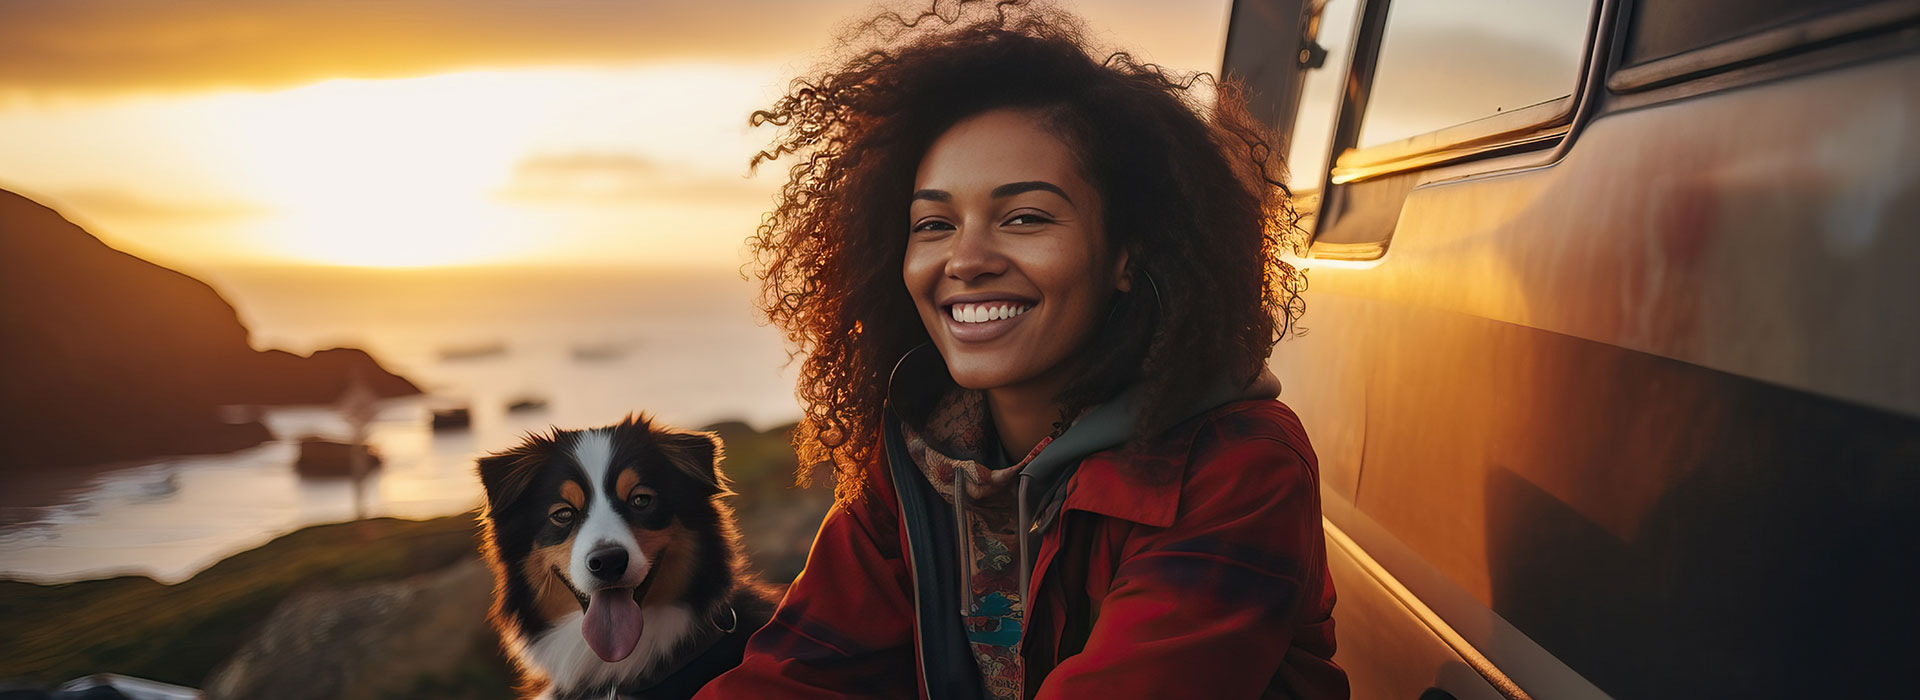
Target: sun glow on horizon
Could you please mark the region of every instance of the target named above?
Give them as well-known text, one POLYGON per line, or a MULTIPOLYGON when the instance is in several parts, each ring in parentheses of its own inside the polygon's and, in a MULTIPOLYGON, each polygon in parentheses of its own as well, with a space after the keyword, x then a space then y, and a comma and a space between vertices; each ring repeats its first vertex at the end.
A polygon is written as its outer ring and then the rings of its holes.
MULTIPOLYGON (((360 8, 372 14, 314 25, 305 6, 237 3, 232 17, 259 17, 273 33, 249 33, 233 46, 201 47, 124 41, 154 35, 156 17, 170 36, 199 37, 226 24, 158 8, 105 23, 88 13, 52 13, 21 56, 73 81, 43 77, 0 84, 0 186, 49 204, 113 247, 176 267, 301 265, 406 268, 488 265, 734 266, 785 177, 787 160, 747 178, 746 161, 768 143, 772 128, 749 129, 746 115, 771 104, 832 47, 829 20, 863 16, 860 3, 835 3, 799 12, 750 12, 772 32, 739 34, 738 9, 698 3, 662 12, 587 3, 566 8, 571 17, 605 17, 596 26, 617 26, 643 15, 676 40, 668 46, 582 30, 581 23, 527 23, 528 14, 512 8, 424 7, 414 19, 393 25, 389 7, 360 8), (531 43, 496 40, 503 27, 531 43), (579 52, 582 37, 610 44, 579 52), (398 33, 365 36, 370 25, 398 33), (316 76, 362 76, 312 82, 316 76)), ((1129 39, 1118 43, 1162 64, 1207 69, 1217 63, 1226 5, 1164 8, 1119 0, 1077 3, 1090 25, 1129 39)))
POLYGON ((405 79, 332 80, 296 88, 65 106, 11 119, 58 124, 73 137, 39 146, 39 164, 13 180, 42 183, 53 201, 65 203, 105 239, 122 239, 163 258, 219 259, 239 263, 374 267, 420 267, 534 263, 620 263, 716 265, 734 261, 738 241, 750 232, 773 182, 744 180, 745 162, 766 136, 747 130, 745 115, 764 99, 776 66, 699 64, 592 70, 469 71, 405 79), (117 151, 94 137, 133 129, 146 135, 143 144, 169 133, 168 148, 120 148, 114 168, 85 167, 68 154, 117 151), (198 215, 215 210, 237 212, 221 220, 198 215))
POLYGON ((487 196, 505 183, 547 118, 541 92, 557 88, 552 83, 507 73, 475 72, 399 80, 335 80, 268 95, 236 95, 219 113, 237 173, 236 185, 275 213, 259 223, 257 243, 272 252, 314 263, 381 267, 469 264, 501 261, 539 247, 540 241, 513 226, 512 212, 487 196))

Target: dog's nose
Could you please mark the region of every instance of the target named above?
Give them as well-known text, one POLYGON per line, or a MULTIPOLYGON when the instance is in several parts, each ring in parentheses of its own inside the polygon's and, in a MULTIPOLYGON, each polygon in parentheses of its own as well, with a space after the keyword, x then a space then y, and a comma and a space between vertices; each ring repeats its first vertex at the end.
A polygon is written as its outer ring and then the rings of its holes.
POLYGON ((590 553, 586 562, 588 571, 598 579, 608 582, 618 581, 624 574, 628 565, 629 557, 628 552, 622 547, 615 546, 601 549, 590 553))

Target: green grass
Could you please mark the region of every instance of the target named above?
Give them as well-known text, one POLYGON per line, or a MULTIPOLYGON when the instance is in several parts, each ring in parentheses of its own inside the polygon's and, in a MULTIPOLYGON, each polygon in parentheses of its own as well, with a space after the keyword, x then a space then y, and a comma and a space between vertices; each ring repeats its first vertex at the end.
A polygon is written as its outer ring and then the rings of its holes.
POLYGON ((22 677, 52 683, 91 673, 113 672, 198 687, 212 669, 245 642, 284 598, 307 587, 334 587, 428 573, 476 553, 475 517, 470 513, 422 521, 383 518, 305 528, 229 558, 177 585, 163 585, 144 577, 121 577, 48 586, 0 580, 0 619, 6 620, 7 634, 0 637, 0 678, 22 677))

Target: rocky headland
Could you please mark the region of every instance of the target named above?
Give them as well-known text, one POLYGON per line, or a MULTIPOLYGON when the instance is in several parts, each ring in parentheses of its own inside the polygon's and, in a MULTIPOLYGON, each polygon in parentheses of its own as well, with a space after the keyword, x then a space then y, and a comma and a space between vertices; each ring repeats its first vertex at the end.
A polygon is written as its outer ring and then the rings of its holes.
POLYGON ((301 356, 279 350, 255 351, 233 306, 205 282, 110 247, 57 212, 20 195, 0 189, 0 345, 0 474, 50 467, 76 466, 165 455, 225 452, 252 446, 272 438, 260 422, 223 420, 222 406, 332 403, 356 374, 381 398, 420 393, 409 381, 388 371, 361 349, 335 348, 301 356))

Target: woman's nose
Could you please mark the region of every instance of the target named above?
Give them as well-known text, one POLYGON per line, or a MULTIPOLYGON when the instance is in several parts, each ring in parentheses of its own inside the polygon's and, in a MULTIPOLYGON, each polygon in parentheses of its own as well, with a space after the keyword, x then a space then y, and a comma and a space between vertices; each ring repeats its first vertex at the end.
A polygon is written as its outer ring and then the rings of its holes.
POLYGON ((990 226, 966 224, 962 226, 951 239, 951 246, 945 268, 946 275, 952 278, 967 281, 986 275, 996 275, 1005 272, 1007 261, 997 245, 996 237, 990 226))

